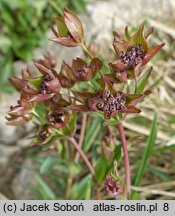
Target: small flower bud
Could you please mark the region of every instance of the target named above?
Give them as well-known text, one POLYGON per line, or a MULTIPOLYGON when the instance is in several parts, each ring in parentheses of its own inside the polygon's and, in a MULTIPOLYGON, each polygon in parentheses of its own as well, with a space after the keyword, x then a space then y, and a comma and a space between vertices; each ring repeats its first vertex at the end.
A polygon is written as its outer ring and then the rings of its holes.
POLYGON ((105 183, 105 187, 106 189, 109 194, 109 195, 114 196, 118 196, 122 194, 123 192, 123 190, 121 184, 112 176, 114 175, 109 175, 111 176, 107 176, 104 185, 105 183))

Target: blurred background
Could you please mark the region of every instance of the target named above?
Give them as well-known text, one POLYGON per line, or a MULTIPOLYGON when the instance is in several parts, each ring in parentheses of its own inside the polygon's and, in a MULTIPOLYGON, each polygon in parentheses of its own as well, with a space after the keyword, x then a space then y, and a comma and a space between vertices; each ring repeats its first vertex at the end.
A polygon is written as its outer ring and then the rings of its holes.
MULTIPOLYGON (((137 29, 143 23, 146 27, 155 26, 155 31, 151 43, 154 44, 165 42, 165 48, 148 64, 154 66, 154 71, 149 83, 156 82, 154 93, 147 98, 140 106, 143 111, 139 116, 129 115, 124 124, 128 140, 131 162, 131 168, 133 172, 139 165, 135 162, 140 160, 150 129, 151 122, 156 112, 158 116, 158 133, 156 143, 144 176, 141 187, 137 187, 138 194, 146 199, 175 199, 175 193, 175 81, 175 0, 169 0, 66 0, 0 0, 0 199, 52 199, 59 198, 59 191, 65 181, 59 177, 63 169, 70 169, 70 166, 60 165, 55 150, 51 149, 46 151, 42 151, 36 147, 30 147, 31 139, 27 139, 32 136, 33 128, 32 124, 28 124, 17 128, 5 124, 5 117, 10 105, 15 105, 19 96, 17 92, 8 84, 8 78, 13 75, 20 76, 21 69, 25 69, 27 66, 33 69, 32 59, 36 58, 40 58, 49 51, 56 57, 58 64, 58 70, 63 59, 67 62, 71 62, 71 59, 83 55, 79 48, 70 49, 56 45, 47 39, 53 37, 50 28, 52 24, 52 18, 62 14, 64 6, 66 6, 78 13, 82 20, 85 30, 86 42, 92 41, 99 42, 104 58, 108 59, 113 58, 112 43, 112 31, 123 32, 125 26, 128 25, 131 32, 137 29)), ((102 137, 101 126, 101 121, 97 119, 92 124, 88 124, 84 144, 90 149, 95 146, 100 149, 100 145, 102 137)), ((76 175, 79 171, 78 168, 72 167, 76 175)), ((124 171, 121 166, 121 173, 124 171)), ((67 174, 65 170, 65 179, 67 174)), ((91 198, 95 198, 92 194, 91 198)))

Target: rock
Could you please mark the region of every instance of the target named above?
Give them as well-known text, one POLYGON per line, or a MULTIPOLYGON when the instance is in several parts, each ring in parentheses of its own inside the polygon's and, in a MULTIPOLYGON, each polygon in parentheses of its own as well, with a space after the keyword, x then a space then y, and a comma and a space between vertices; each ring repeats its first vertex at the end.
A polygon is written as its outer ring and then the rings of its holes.
POLYGON ((14 143, 17 139, 18 138, 18 134, 16 133, 17 129, 16 127, 12 126, 8 126, 6 123, 7 119, 6 121, 5 116, 7 116, 7 113, 9 109, 10 105, 15 105, 18 98, 18 96, 15 92, 13 95, 5 94, 1 96, 0 103, 1 110, 0 113, 0 144, 4 143, 6 144, 10 144, 14 143))
POLYGON ((32 186, 34 186, 34 177, 36 174, 34 171, 34 165, 30 159, 26 159, 23 163, 23 166, 19 173, 15 176, 12 182, 11 187, 12 190, 14 195, 15 199, 21 199, 19 200, 26 199, 34 199, 34 195, 32 194, 30 190, 31 190, 32 186))
POLYGON ((4 145, 0 144, 0 161, 1 169, 3 165, 5 167, 11 159, 12 156, 19 151, 19 147, 18 146, 14 146, 4 145))
POLYGON ((4 194, 0 193, 0 200, 8 200, 8 199, 4 194))

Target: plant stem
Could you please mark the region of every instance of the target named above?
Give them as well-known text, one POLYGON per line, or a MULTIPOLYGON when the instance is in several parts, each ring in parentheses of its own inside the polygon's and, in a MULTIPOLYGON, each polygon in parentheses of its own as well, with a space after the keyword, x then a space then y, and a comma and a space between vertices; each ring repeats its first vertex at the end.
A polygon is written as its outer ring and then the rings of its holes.
MULTIPOLYGON (((86 113, 83 113, 82 122, 82 126, 80 134, 79 145, 80 149, 81 148, 83 143, 85 131, 86 127, 87 115, 86 113)), ((73 176, 70 174, 69 173, 67 188, 66 187, 65 199, 69 198, 68 197, 71 186, 74 180, 74 176, 73 176)), ((78 162, 80 154, 79 155, 79 151, 76 151, 74 159, 77 163, 78 162)))
POLYGON ((85 44, 84 43, 83 41, 81 44, 82 51, 83 50, 92 60, 93 57, 88 50, 85 44))
POLYGON ((125 134, 124 129, 121 121, 119 124, 118 122, 118 126, 117 124, 118 128, 119 134, 122 146, 124 158, 125 171, 126 179, 126 197, 129 197, 129 195, 131 187, 131 182, 130 169, 129 158, 128 151, 127 147, 125 134))
POLYGON ((95 175, 95 172, 92 166, 87 157, 82 150, 79 145, 73 137, 69 137, 68 139, 74 146, 79 153, 82 158, 84 161, 87 167, 93 176, 95 175))
MULTIPOLYGON (((87 114, 85 113, 83 113, 82 120, 82 125, 80 135, 79 143, 79 147, 82 148, 84 137, 86 126, 87 118, 87 114)), ((79 160, 79 156, 80 156, 79 152, 77 151, 75 155, 74 160, 77 161, 79 160)))
POLYGON ((67 186, 65 194, 65 200, 69 198, 68 197, 71 187, 74 177, 70 175, 69 175, 68 179, 67 186))
POLYGON ((135 82, 135 93, 137 93, 138 86, 138 82, 136 74, 134 78, 135 82))

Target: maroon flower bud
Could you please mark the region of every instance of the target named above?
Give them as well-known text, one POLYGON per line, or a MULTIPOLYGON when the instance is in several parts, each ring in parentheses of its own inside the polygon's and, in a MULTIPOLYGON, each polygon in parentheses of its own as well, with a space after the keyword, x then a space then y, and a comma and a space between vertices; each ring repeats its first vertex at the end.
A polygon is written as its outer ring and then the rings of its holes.
POLYGON ((55 111, 50 111, 47 115, 46 117, 48 121, 51 126, 51 127, 56 128, 63 128, 67 124, 69 120, 69 116, 67 111, 61 110, 53 110, 55 111))
POLYGON ((39 131, 38 134, 38 141, 37 139, 38 144, 42 144, 46 142, 47 142, 47 139, 48 141, 51 135, 51 132, 48 125, 43 126, 39 131))
MULTIPOLYGON (((21 91, 28 92, 28 91, 30 88, 30 84, 28 83, 28 79, 32 78, 31 71, 28 69, 24 70, 22 70, 22 78, 20 79, 16 77, 11 77, 9 78, 9 82, 10 82, 12 86, 14 86, 17 91, 21 91)), ((32 94, 34 92, 34 88, 33 90, 31 89, 32 94)))
POLYGON ((56 37, 55 39, 50 39, 53 41, 62 45, 69 47, 73 47, 77 46, 81 44, 83 39, 83 27, 80 20, 77 16, 77 15, 67 8, 65 8, 64 11, 64 16, 55 18, 54 20, 57 27, 57 29, 56 31, 53 27, 52 29, 56 37))
POLYGON ((31 79, 29 79, 29 82, 35 86, 36 90, 35 95, 31 97, 30 102, 35 102, 44 101, 49 99, 53 97, 55 94, 60 92, 61 85, 60 84, 59 80, 57 76, 57 74, 54 70, 50 70, 45 67, 42 65, 35 62, 35 65, 38 69, 43 75, 42 77, 31 79))
POLYGON ((100 70, 102 66, 102 62, 97 58, 92 59, 91 63, 89 65, 83 60, 79 58, 78 58, 74 60, 73 59, 72 68, 72 72, 74 76, 77 79, 75 80, 82 81, 87 81, 91 79, 91 78, 95 76, 96 72, 100 70))
POLYGON ((8 113, 9 116, 5 118, 8 120, 7 124, 10 125, 20 125, 25 123, 32 119, 32 115, 31 112, 34 105, 27 100, 29 100, 28 95, 23 92, 21 95, 21 97, 16 106, 12 106, 10 107, 10 111, 8 113))
POLYGON ((130 76, 132 75, 128 72, 130 71, 125 70, 123 71, 119 69, 114 65, 116 64, 109 63, 109 67, 110 67, 111 74, 104 75, 111 81, 109 82, 116 83, 126 83, 128 78, 132 77, 130 76))
POLYGON ((60 83, 63 88, 71 88, 75 83, 75 82, 64 75, 63 74, 59 74, 58 76, 60 83))
POLYGON ((112 128, 109 126, 108 126, 105 132, 105 134, 103 138, 102 147, 101 145, 103 153, 105 156, 107 160, 109 160, 114 156, 115 142, 115 137, 112 131, 112 128))
POLYGON ((105 187, 110 196, 118 196, 122 194, 123 192, 123 190, 121 184, 112 176, 114 175, 109 175, 111 176, 107 176, 104 185, 105 183, 105 187))
POLYGON ((77 58, 72 62, 72 66, 67 65, 69 64, 63 63, 59 76, 58 74, 58 77, 59 79, 62 84, 63 87, 70 87, 77 82, 86 81, 88 81, 94 77, 96 73, 100 70, 102 66, 102 62, 97 58, 93 58, 90 64, 88 64, 83 60, 81 58, 77 58))

